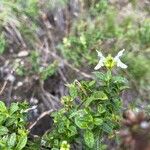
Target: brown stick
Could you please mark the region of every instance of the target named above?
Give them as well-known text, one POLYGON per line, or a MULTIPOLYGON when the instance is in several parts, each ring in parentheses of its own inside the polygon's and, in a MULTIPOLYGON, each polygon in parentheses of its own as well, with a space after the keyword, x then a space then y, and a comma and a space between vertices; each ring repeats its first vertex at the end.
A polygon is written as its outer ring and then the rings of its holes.
POLYGON ((0 96, 2 94, 8 82, 6 81, 5 81, 0 91, 0 96))

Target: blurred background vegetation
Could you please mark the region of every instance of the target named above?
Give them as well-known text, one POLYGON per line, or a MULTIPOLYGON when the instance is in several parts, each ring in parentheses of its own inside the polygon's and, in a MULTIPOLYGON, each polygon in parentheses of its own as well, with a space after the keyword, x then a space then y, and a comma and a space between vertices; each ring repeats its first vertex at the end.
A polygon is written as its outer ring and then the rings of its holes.
POLYGON ((98 62, 96 50, 102 51, 105 54, 112 53, 114 56, 120 49, 126 49, 126 55, 123 60, 128 66, 127 70, 120 72, 126 75, 130 81, 130 89, 122 95, 126 105, 129 102, 135 103, 135 105, 145 104, 149 103, 150 93, 149 94, 150 86, 150 6, 150 2, 147 0, 139 1, 141 0, 41 0, 0 0, 0 90, 0 99, 7 99, 7 106, 12 101, 28 100, 33 105, 38 105, 37 111, 33 113, 36 117, 46 109, 55 108, 56 110, 59 106, 59 98, 67 93, 65 84, 74 80, 75 79, 90 79, 95 66, 98 62))

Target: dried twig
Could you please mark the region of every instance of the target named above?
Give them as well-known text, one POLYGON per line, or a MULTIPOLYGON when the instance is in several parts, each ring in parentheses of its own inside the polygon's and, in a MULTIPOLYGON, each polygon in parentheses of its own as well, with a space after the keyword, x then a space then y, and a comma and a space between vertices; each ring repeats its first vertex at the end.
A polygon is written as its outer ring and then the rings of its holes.
POLYGON ((50 93, 45 90, 43 86, 44 83, 42 82, 40 82, 40 88, 39 86, 40 90, 39 88, 40 92, 39 90, 40 94, 41 98, 42 98, 43 102, 48 109, 50 109, 51 106, 51 109, 56 110, 58 107, 60 103, 58 98, 54 96, 50 93))
POLYGON ((5 81, 0 91, 0 96, 2 94, 8 82, 6 81, 5 81))
POLYGON ((48 115, 54 111, 53 109, 46 111, 41 114, 32 125, 29 126, 28 130, 31 131, 31 130, 37 123, 37 122, 45 116, 48 115))
POLYGON ((13 82, 12 82, 9 88, 7 100, 6 98, 6 102, 7 106, 10 106, 11 102, 11 98, 13 87, 13 82))
POLYGON ((58 71, 63 80, 66 84, 68 83, 67 79, 61 69, 62 68, 58 69, 58 71))
POLYGON ((26 45, 21 35, 21 34, 13 23, 10 23, 10 25, 14 31, 16 33, 17 37, 21 43, 24 48, 26 47, 26 45))

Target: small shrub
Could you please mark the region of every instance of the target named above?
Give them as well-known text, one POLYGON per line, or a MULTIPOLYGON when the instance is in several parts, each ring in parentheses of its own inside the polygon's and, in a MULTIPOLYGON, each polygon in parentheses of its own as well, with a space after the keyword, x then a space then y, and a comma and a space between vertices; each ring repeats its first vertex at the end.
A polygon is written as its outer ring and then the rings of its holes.
MULTIPOLYGON (((71 84, 67 85, 69 89, 69 95, 62 97, 61 101, 64 107, 60 110, 51 114, 54 118, 54 128, 49 132, 51 133, 46 133, 43 139, 45 142, 45 146, 50 147, 53 149, 59 149, 63 141, 67 141, 72 147, 74 143, 79 143, 82 145, 82 149, 87 149, 85 150, 91 149, 95 150, 100 149, 105 146, 101 143, 105 135, 109 136, 110 135, 114 135, 114 131, 118 129, 120 125, 121 113, 122 104, 120 96, 121 91, 126 88, 125 83, 126 83, 126 79, 120 76, 113 75, 111 70, 115 65, 119 66, 120 60, 115 59, 121 56, 123 51, 122 51, 114 58, 109 55, 105 60, 103 56, 103 61, 104 65, 107 69, 106 73, 98 72, 94 72, 95 76, 95 80, 89 81, 82 81, 80 82, 76 80, 71 84), (110 61, 110 56, 111 58, 112 61, 110 61)), ((102 62, 102 56, 98 53, 100 57, 102 62)))

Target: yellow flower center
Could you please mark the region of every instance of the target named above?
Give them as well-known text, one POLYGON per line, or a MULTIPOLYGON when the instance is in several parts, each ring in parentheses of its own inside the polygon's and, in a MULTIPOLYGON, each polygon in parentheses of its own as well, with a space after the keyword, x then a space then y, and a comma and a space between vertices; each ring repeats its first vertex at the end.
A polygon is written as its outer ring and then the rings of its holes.
POLYGON ((105 67, 109 69, 112 69, 116 64, 116 63, 113 57, 109 54, 106 58, 104 62, 105 67))

